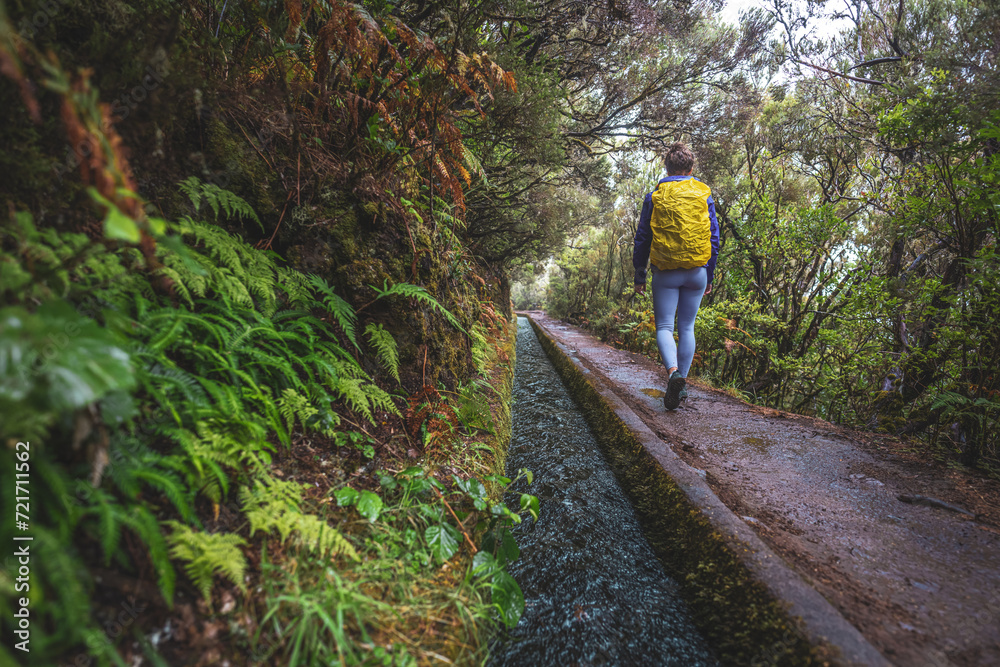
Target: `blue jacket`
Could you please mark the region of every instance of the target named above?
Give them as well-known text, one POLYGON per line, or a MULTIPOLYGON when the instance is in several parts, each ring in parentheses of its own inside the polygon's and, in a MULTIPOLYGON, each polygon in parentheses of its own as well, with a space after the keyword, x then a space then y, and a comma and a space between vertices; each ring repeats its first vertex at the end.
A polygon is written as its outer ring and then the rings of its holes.
MULTIPOLYGON (((653 235, 650 222, 653 207, 652 198, 653 191, 645 196, 638 226, 634 241, 633 264, 635 272, 634 283, 638 285, 644 285, 646 281, 647 267, 653 235)), ((712 285, 720 242, 720 232, 715 210, 714 200, 710 194, 707 200, 708 210, 711 223, 711 242, 712 250, 711 257, 706 264, 708 284, 712 285)), ((677 175, 663 178, 658 183, 681 180, 694 177, 677 175)))

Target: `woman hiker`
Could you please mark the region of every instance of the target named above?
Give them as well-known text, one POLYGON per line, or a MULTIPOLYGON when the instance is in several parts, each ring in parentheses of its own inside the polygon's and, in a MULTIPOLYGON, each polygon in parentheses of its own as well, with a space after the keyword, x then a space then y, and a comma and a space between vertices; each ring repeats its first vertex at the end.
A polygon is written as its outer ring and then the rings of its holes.
POLYGON ((664 159, 667 175, 644 199, 638 228, 635 236, 633 257, 635 292, 642 294, 645 290, 647 259, 652 265, 652 295, 658 349, 669 376, 664 402, 665 409, 674 410, 687 395, 685 384, 695 350, 694 323, 703 296, 711 292, 719 245, 719 229, 710 187, 691 176, 695 156, 684 143, 674 143, 668 149, 664 159), (673 337, 675 314, 677 319, 679 340, 676 345, 673 337))

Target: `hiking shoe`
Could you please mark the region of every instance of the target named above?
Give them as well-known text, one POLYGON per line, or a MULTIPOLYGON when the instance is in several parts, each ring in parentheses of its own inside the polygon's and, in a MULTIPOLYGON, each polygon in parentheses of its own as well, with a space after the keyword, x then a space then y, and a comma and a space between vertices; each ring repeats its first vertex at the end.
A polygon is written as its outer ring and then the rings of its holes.
POLYGON ((669 380, 667 390, 664 396, 664 407, 669 410, 674 410, 679 406, 682 392, 686 398, 685 386, 686 382, 685 378, 680 375, 679 371, 674 371, 669 380))

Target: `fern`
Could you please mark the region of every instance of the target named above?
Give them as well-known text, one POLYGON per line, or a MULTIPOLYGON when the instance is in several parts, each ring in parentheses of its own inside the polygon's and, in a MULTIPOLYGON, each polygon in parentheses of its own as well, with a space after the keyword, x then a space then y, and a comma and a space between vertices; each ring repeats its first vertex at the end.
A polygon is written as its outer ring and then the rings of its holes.
POLYGON ((358 346, 355 336, 355 325, 357 317, 356 313, 351 306, 334 292, 327 282, 318 276, 312 275, 308 278, 314 290, 321 295, 323 304, 326 310, 334 317, 349 340, 357 349, 358 346))
POLYGON ((164 466, 166 457, 148 448, 137 439, 118 435, 112 439, 111 450, 112 464, 109 468, 108 477, 127 499, 137 500, 143 487, 162 493, 168 499, 184 520, 195 521, 191 495, 184 480, 178 477, 168 466, 164 466))
POLYGON ((953 391, 946 390, 937 396, 930 407, 932 411, 940 410, 943 419, 954 420, 959 418, 974 419, 980 428, 984 427, 991 411, 1000 410, 1000 402, 981 397, 969 397, 953 391))
POLYGON ((407 298, 413 298, 433 308, 443 315, 453 327, 467 334, 466 330, 462 327, 457 318, 433 297, 425 288, 408 283, 397 283, 391 287, 387 287, 387 281, 385 281, 381 290, 374 286, 370 286, 377 295, 377 300, 391 296, 399 296, 407 298))
POLYGON ((332 387, 348 405, 351 409, 363 415, 369 423, 374 421, 369 401, 368 393, 360 380, 353 378, 343 377, 338 379, 333 383, 332 387))
MULTIPOLYGON (((222 466, 240 470, 262 471, 265 467, 259 456, 261 447, 250 441, 235 437, 208 421, 200 421, 195 426, 196 431, 180 428, 167 429, 166 434, 181 447, 190 466, 189 470, 194 484, 199 488, 209 485, 218 486, 223 493, 228 492, 228 477, 222 470, 222 466)), ((175 460, 171 459, 165 465, 176 466, 175 460)))
POLYGON ((84 480, 78 480, 78 494, 89 499, 91 504, 83 516, 94 516, 97 520, 96 528, 107 565, 118 549, 122 528, 130 528, 148 548, 150 560, 157 575, 162 594, 168 603, 172 600, 174 584, 174 572, 167 555, 166 545, 157 519, 147 507, 141 504, 123 505, 104 489, 98 488, 87 488, 84 480))
POLYGON ((146 545, 149 551, 150 560, 156 573, 160 590, 168 604, 172 604, 175 581, 175 572, 169 560, 167 545, 162 533, 159 522, 150 510, 142 504, 137 504, 130 507, 127 521, 128 525, 146 545))
POLYGON ((303 426, 307 425, 308 420, 319 412, 316 408, 311 405, 308 398, 299 394, 294 389, 286 388, 277 402, 282 416, 286 421, 288 429, 291 432, 296 417, 303 426))
POLYGON ((105 565, 109 564, 113 555, 116 551, 120 538, 122 525, 126 522, 124 509, 102 489, 86 489, 84 480, 79 480, 79 491, 90 494, 93 502, 90 509, 87 513, 96 517, 98 534, 104 556, 105 565))
POLYGON ((402 416, 398 408, 393 401, 391 395, 374 384, 369 384, 364 387, 373 409, 377 410, 381 410, 397 416, 402 416))
POLYGON ((237 195, 213 184, 201 182, 197 177, 192 176, 178 183, 179 189, 189 197, 196 212, 200 211, 203 202, 207 204, 218 219, 220 210, 230 217, 249 218, 257 222, 263 232, 263 226, 255 211, 247 202, 237 195))
POLYGON ((214 576, 222 576, 232 582, 242 591, 246 590, 244 579, 246 567, 246 559, 240 547, 246 545, 246 541, 237 535, 225 533, 212 534, 194 531, 187 526, 175 521, 165 522, 173 530, 168 539, 171 557, 186 562, 185 571, 205 600, 209 602, 214 576))
POLYGON ((278 284, 285 294, 288 303, 297 306, 304 306, 312 304, 314 300, 311 288, 312 284, 309 277, 297 271, 284 268, 277 268, 277 280, 278 284))
MULTIPOLYGON (((183 254, 164 250, 160 252, 164 266, 159 272, 175 282, 175 288, 191 307, 194 297, 206 297, 210 290, 226 302, 253 308, 257 299, 264 313, 271 314, 277 307, 276 287, 279 270, 266 254, 253 248, 220 228, 184 217, 175 227, 182 237, 192 238, 200 250, 187 248, 183 254)), ((286 282, 293 282, 291 278, 286 277, 286 282)))
MULTIPOLYGON (((32 581, 48 581, 58 584, 50 587, 45 598, 33 598, 39 601, 45 600, 54 621, 52 627, 46 629, 45 643, 61 643, 69 639, 72 644, 74 635, 82 631, 87 619, 92 617, 93 611, 90 607, 91 593, 88 586, 90 579, 81 561, 75 557, 75 550, 66 548, 66 542, 55 533, 42 526, 33 525, 32 560, 32 581)), ((7 595, 13 595, 13 581, 9 580, 9 586, 7 595)), ((46 664, 36 659, 27 661, 27 664, 46 664)), ((107 635, 101 632, 102 641, 107 641, 107 635)), ((13 660, 3 664, 20 664, 13 660)), ((32 652, 37 649, 32 645, 32 652)), ((38 614, 39 606, 34 613, 38 614)))
POLYGON ((370 324, 364 329, 372 345, 377 351, 379 360, 397 382, 400 382, 399 369, 399 359, 397 345, 395 340, 389 332, 385 330, 381 324, 370 324))
POLYGON ((291 517, 298 535, 297 540, 299 545, 318 553, 333 555, 341 555, 355 561, 360 561, 360 557, 354 547, 340 532, 333 528, 324 520, 316 515, 300 513, 291 517))
POLYGON ((267 484, 257 479, 252 490, 246 487, 241 490, 241 501, 251 527, 251 536, 258 531, 269 532, 277 531, 282 541, 287 541, 294 533, 298 544, 315 552, 346 556, 356 561, 360 559, 353 545, 338 531, 329 526, 326 521, 315 515, 303 513, 301 507, 304 485, 295 482, 270 479, 267 484))

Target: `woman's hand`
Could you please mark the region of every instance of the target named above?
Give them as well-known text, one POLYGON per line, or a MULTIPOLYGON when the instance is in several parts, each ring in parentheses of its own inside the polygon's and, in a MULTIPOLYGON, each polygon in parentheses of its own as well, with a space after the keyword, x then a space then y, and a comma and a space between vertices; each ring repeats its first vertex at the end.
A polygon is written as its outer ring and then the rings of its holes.
POLYGON ((712 285, 713 284, 709 283, 704 293, 704 295, 709 295, 712 291, 712 285))
POLYGON ((639 295, 643 295, 645 292, 645 283, 641 284, 634 284, 634 288, 635 294, 639 295))

